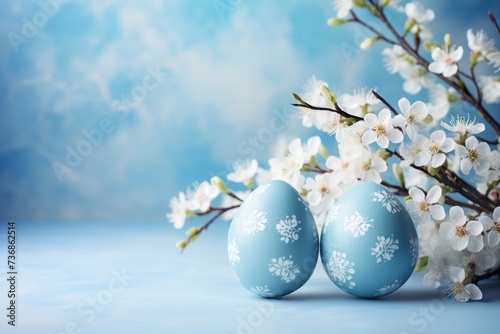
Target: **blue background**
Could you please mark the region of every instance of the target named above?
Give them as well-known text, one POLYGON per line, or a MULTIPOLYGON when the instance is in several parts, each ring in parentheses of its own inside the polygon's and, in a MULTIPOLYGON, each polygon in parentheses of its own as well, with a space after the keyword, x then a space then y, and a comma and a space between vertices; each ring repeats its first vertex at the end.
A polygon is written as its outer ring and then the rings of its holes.
MULTIPOLYGON (((258 299, 245 291, 232 276, 226 257, 227 223, 216 224, 181 255, 173 244, 185 236, 165 220, 169 199, 193 182, 228 173, 228 161, 257 157, 265 168, 267 159, 294 137, 306 138, 316 132, 303 128, 291 105, 291 92, 298 92, 312 74, 328 82, 336 93, 349 92, 358 87, 374 87, 393 104, 402 96, 401 78, 387 74, 382 67, 381 44, 364 53, 357 47, 366 34, 353 26, 330 28, 325 21, 335 13, 330 1, 232 1, 227 11, 220 10, 218 1, 69 1, 57 9, 47 22, 15 49, 9 40, 9 34, 23 35, 23 27, 44 12, 38 1, 0 1, 0 275, 5 273, 7 220, 18 220, 19 308, 17 333, 60 333, 69 322, 77 322, 83 333, 192 332, 237 332, 240 320, 255 316, 258 299), (52 163, 66 163, 67 148, 76 149, 86 139, 82 132, 95 130, 107 118, 114 125, 93 150, 59 179, 52 163), (88 322, 76 310, 105 292, 114 272, 124 269, 135 278, 88 322), (267 127, 279 111, 294 116, 283 120, 287 125, 259 150, 242 150, 251 138, 267 127), (140 91, 149 68, 164 72, 164 80, 154 89, 147 91, 141 102, 123 107, 127 95, 140 91), (351 51, 342 53, 342 45, 351 51)), ((446 332, 484 329, 494 324, 500 296, 486 283, 484 302, 464 304, 442 302, 440 291, 423 287, 417 274, 399 291, 380 302, 353 298, 336 289, 319 265, 312 279, 302 289, 285 300, 273 301, 274 310, 254 332, 274 332, 282 329, 325 332, 340 329, 377 329, 386 333, 446 332), (419 310, 435 310, 424 321, 419 310)), ((450 2, 421 1, 436 10, 436 19, 431 25, 439 42, 446 31, 452 33, 455 43, 466 46, 466 28, 484 29, 498 40, 485 11, 491 9, 500 17, 499 3, 494 0, 450 2)), ((6 303, 6 280, 0 276, 0 308, 6 303)), ((335 146, 333 138, 322 136, 328 147, 335 146)), ((2 311, 0 328, 7 328, 2 311)), ((426 94, 409 98, 427 100, 426 94)))
MULTIPOLYGON (((355 25, 332 27, 326 25, 326 20, 335 15, 331 1, 186 1, 66 1, 29 39, 13 48, 8 34, 22 35, 26 23, 43 17, 44 11, 37 1, 8 1, 0 2, 0 219, 43 219, 160 220, 168 210, 168 200, 193 182, 205 180, 214 175, 226 175, 231 161, 257 157, 262 167, 267 167, 267 159, 294 137, 306 138, 318 132, 303 128, 295 110, 291 106, 291 92, 301 93, 303 84, 313 75, 327 82, 336 93, 349 92, 358 87, 376 88, 394 105, 403 93, 399 76, 388 74, 383 68, 380 53, 384 46, 381 42, 365 53, 357 47, 368 34, 355 25), (112 129, 99 144, 91 146, 91 153, 59 178, 53 167, 54 162, 65 164, 68 150, 76 150, 86 139, 82 132, 95 130, 104 118, 112 121, 112 129), (277 111, 292 116, 284 120, 285 126, 257 150, 249 148, 249 138, 266 128, 277 111), (140 91, 149 67, 163 72, 163 81, 140 98, 140 102, 127 105, 127 96, 140 91)), ((451 2, 422 1, 436 11, 436 19, 431 25, 439 42, 446 31, 452 33, 455 43, 466 46, 466 28, 486 29, 491 37, 498 39, 487 15, 488 8, 500 13, 500 5, 494 0, 451 2)), ((324 135, 324 142, 331 148, 335 145, 334 139, 324 135)), ((426 93, 417 97, 427 101, 426 93)), ((465 51, 464 66, 469 61, 465 51)))

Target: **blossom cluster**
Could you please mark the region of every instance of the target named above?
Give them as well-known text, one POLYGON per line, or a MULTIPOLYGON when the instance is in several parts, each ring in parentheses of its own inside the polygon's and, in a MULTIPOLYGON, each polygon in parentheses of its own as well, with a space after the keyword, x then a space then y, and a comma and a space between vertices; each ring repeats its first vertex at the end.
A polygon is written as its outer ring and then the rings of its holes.
POLYGON ((437 288, 446 282, 451 296, 459 301, 483 298, 477 285, 479 281, 500 273, 500 147, 499 138, 500 126, 483 105, 500 103, 500 77, 493 75, 475 75, 476 65, 492 69, 494 73, 500 71, 500 52, 484 31, 466 30, 469 55, 469 72, 463 71, 460 61, 464 58, 464 46, 452 45, 450 34, 445 35, 443 44, 432 42, 433 35, 428 26, 435 18, 434 12, 412 1, 403 6, 397 0, 334 0, 335 17, 327 22, 333 26, 354 21, 375 34, 362 42, 359 48, 366 49, 381 39, 390 45, 381 52, 388 73, 400 75, 403 80, 402 88, 406 94, 413 95, 426 88, 429 92, 429 101, 412 101, 411 97, 401 97, 394 108, 374 89, 360 88, 351 93, 338 94, 329 89, 328 83, 313 76, 304 86, 303 92, 295 96, 303 125, 334 137, 337 145, 323 144, 320 136, 314 136, 305 141, 297 138, 290 142, 284 155, 269 159, 267 168, 260 166, 256 159, 235 162, 226 179, 243 191, 232 191, 221 178, 215 177, 181 193, 170 201, 171 212, 166 217, 177 228, 182 228, 187 217, 215 213, 204 226, 188 230, 188 239, 178 244, 183 248, 219 217, 230 220, 235 210, 256 186, 273 179, 283 180, 295 187, 310 207, 318 226, 322 225, 329 210, 340 196, 358 182, 369 181, 380 183, 404 198, 407 209, 417 225, 420 247, 420 256, 417 270, 425 270, 424 284, 437 288), (355 11, 366 9, 386 27, 388 31, 379 31, 356 16, 355 11), (385 14, 388 9, 406 16, 406 24, 400 29, 392 25, 385 14), (468 114, 452 113, 458 104, 466 104, 475 110, 480 120, 468 114), (212 201, 221 196, 221 206, 213 206, 212 201), (481 136, 493 132, 495 138, 485 139, 481 136))

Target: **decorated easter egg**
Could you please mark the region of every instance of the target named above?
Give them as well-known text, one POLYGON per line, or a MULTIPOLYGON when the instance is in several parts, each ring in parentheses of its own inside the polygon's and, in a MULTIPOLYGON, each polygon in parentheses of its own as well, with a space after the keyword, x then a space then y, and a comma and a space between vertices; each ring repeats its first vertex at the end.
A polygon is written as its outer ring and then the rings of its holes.
POLYGON ((363 182, 354 186, 342 195, 329 211, 322 229, 320 248, 322 264, 330 279, 340 288, 350 294, 364 298, 372 298, 379 297, 392 293, 402 286, 412 274, 418 259, 418 240, 414 223, 405 208, 395 196, 386 188, 378 184, 370 182, 363 182))
POLYGON ((231 224, 228 235, 228 254, 229 262, 237 278, 246 289, 262 297, 280 297, 288 294, 300 288, 310 277, 317 263, 319 248, 318 231, 313 217, 307 205, 298 192, 286 182, 278 180, 274 180, 260 186, 252 192, 239 208, 231 224))

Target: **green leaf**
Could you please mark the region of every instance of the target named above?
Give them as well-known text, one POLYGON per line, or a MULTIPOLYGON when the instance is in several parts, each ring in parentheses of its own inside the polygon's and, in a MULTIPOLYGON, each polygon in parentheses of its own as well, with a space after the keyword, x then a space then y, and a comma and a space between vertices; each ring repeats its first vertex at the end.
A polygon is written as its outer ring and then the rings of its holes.
POLYGON ((428 256, 420 256, 418 260, 414 271, 417 272, 423 271, 427 266, 428 262, 428 256))

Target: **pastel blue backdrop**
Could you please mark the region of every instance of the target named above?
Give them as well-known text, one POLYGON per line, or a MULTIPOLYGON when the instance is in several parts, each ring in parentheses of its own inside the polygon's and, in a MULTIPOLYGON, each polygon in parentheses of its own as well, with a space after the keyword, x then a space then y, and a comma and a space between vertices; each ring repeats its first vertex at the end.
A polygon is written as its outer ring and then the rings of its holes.
MULTIPOLYGON (((401 96, 401 80, 381 69, 381 44, 364 54, 357 47, 366 34, 352 26, 333 28, 325 24, 334 13, 331 1, 198 0, 180 1, 57 0, 25 1, 4 0, 0 2, 0 308, 4 310, 7 304, 6 258, 7 220, 17 220, 18 327, 7 326, 5 313, 0 311, 0 332, 5 333, 274 333, 286 330, 300 332, 338 332, 431 333, 485 331, 495 324, 499 305, 498 280, 484 283, 484 301, 465 305, 442 300, 441 291, 423 287, 421 275, 414 275, 399 291, 379 301, 363 300, 348 296, 333 285, 320 266, 302 289, 282 300, 263 301, 242 288, 233 275, 227 261, 226 239, 228 224, 215 224, 181 255, 174 243, 185 236, 184 231, 176 231, 165 219, 169 199, 193 182, 228 173, 228 161, 256 157, 262 164, 293 137, 306 138, 316 132, 304 129, 291 106, 291 92, 298 92, 312 74, 328 82, 335 92, 349 92, 358 87, 374 87, 394 104, 401 96)), ((490 8, 500 17, 498 0, 438 1, 424 0, 423 4, 435 8, 437 18, 432 25, 439 40, 445 32, 452 32, 456 43, 465 45, 466 27, 484 28, 499 41, 485 12, 490 8)), ((323 135, 324 142, 333 148, 334 139, 323 135)), ((424 94, 409 100, 428 98, 424 94)))
MULTIPOLYGON (((255 157, 266 167, 268 158, 293 137, 307 138, 312 132, 304 129, 291 106, 291 92, 299 92, 311 74, 326 81, 338 92, 350 92, 357 87, 375 87, 394 104, 401 95, 401 79, 382 70, 381 47, 377 45, 367 53, 357 47, 367 33, 353 26, 332 28, 325 21, 334 14, 332 2, 327 0, 303 1, 196 1, 70 1, 66 0, 18 1, 7 0, 0 3, 0 219, 125 220, 162 220, 167 211, 169 198, 192 183, 227 173, 230 161, 255 157), (269 128, 274 117, 280 129, 252 146, 250 138, 269 128)), ((432 24, 439 41, 445 32, 452 32, 455 42, 466 46, 466 28, 485 29, 498 40, 487 16, 488 8, 500 15, 499 3, 493 0, 450 2, 436 2, 427 0, 422 2, 436 11, 436 19, 432 24)), ((324 137, 326 144, 334 146, 333 138, 324 137)))

